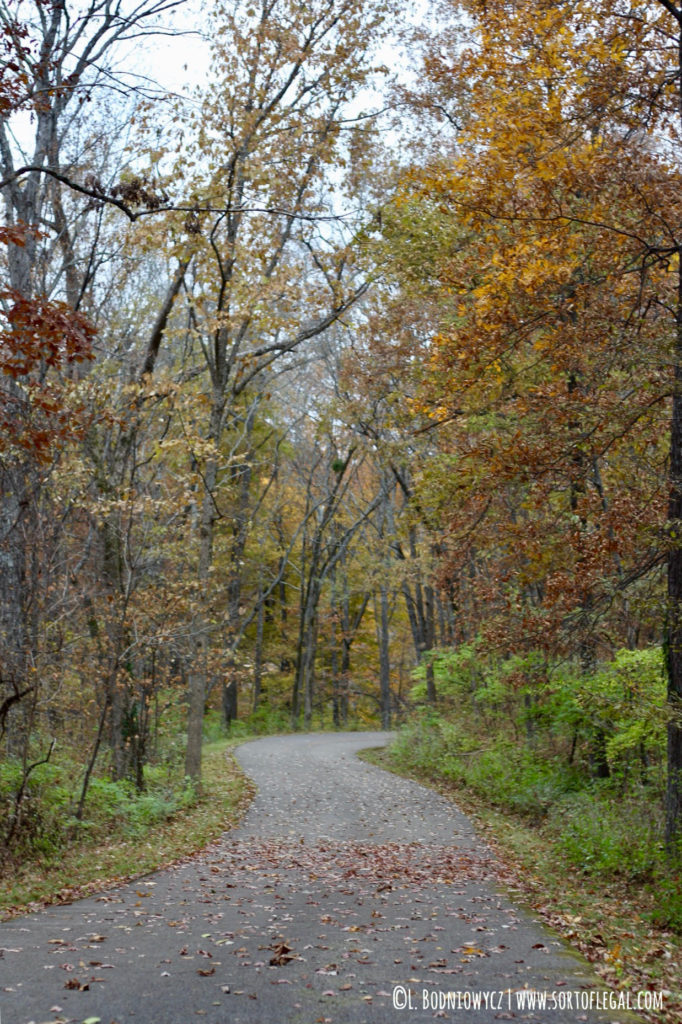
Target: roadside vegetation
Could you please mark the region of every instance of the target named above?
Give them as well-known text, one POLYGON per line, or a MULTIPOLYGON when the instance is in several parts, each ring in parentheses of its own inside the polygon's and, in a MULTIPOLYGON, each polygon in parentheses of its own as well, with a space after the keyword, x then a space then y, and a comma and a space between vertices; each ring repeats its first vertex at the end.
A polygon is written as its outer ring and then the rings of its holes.
MULTIPOLYGON (((183 775, 181 748, 166 747, 158 761, 145 767, 145 789, 140 792, 130 780, 115 781, 103 770, 91 782, 83 820, 74 818, 78 789, 76 781, 77 761, 65 755, 39 767, 30 776, 27 795, 22 805, 21 839, 3 859, 0 880, 0 917, 7 917, 49 903, 66 902, 146 874, 200 850, 238 822, 253 796, 253 787, 238 767, 231 753, 235 737, 226 738, 215 721, 210 717, 203 752, 203 783, 200 796, 183 775)), ((22 766, 10 762, 0 766, 0 819, 11 822, 22 766)), ((245 723, 238 732, 244 737, 249 733, 245 723)))

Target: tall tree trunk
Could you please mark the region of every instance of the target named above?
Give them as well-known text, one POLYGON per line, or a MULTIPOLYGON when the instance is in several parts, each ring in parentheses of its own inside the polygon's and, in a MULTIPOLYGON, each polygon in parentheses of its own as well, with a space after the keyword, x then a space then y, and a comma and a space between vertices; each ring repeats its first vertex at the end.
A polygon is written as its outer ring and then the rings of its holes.
POLYGON ((433 662, 430 656, 435 640, 435 619, 434 596, 433 588, 429 585, 423 585, 418 579, 415 584, 413 592, 407 580, 403 580, 402 589, 406 604, 417 661, 425 665, 427 696, 428 701, 435 704, 437 700, 433 662))
POLYGON ((331 589, 330 602, 331 624, 331 645, 330 660, 332 692, 333 724, 335 728, 341 728, 341 680, 339 674, 339 660, 338 637, 339 628, 338 613, 337 582, 337 573, 335 567, 331 574, 331 589))
POLYGON ((319 600, 319 594, 307 628, 304 648, 303 671, 304 706, 304 729, 311 730, 315 689, 315 660, 317 648, 318 632, 317 604, 319 600))
POLYGON ((257 630, 254 663, 253 692, 253 711, 255 712, 259 706, 261 694, 264 638, 265 610, 265 603, 263 595, 263 585, 262 578, 260 576, 258 586, 257 630))
POLYGON ((236 677, 227 684, 223 686, 222 699, 223 718, 226 730, 229 730, 233 721, 237 720, 238 710, 238 687, 236 677))
POLYGON ((431 654, 435 644, 435 622, 434 591, 431 585, 424 586, 425 606, 424 612, 425 618, 425 653, 428 659, 426 666, 426 678, 427 700, 432 704, 436 703, 437 696, 435 682, 435 673, 433 661, 431 654))
POLYGON ((301 545, 300 591, 299 606, 299 622, 297 648, 291 699, 291 724, 294 731, 299 728, 300 708, 300 701, 302 689, 305 638, 306 592, 307 542, 307 530, 304 530, 301 545))
POLYGON ((344 635, 342 639, 340 677, 341 692, 340 693, 340 710, 341 724, 345 726, 348 724, 349 714, 349 700, 351 673, 351 662, 350 658, 351 640, 344 635))
MULTIPOLYGON (((231 678, 223 682, 223 707, 232 709, 236 717, 236 691, 237 685, 236 658, 236 647, 241 615, 240 611, 242 592, 242 571, 243 559, 249 528, 251 501, 252 464, 254 455, 252 443, 254 425, 259 402, 257 397, 251 404, 246 417, 245 429, 246 452, 239 459, 232 472, 231 481, 236 487, 237 501, 232 513, 232 540, 230 552, 230 565, 227 594, 228 643, 230 644, 230 657, 229 662, 231 678), (234 703, 225 691, 233 686, 235 690, 234 703)), ((261 613, 262 597, 259 597, 259 616, 261 613)), ((230 722, 225 718, 225 726, 229 729, 230 722)))
POLYGON ((668 510, 667 605, 666 643, 667 673, 668 677, 667 696, 670 714, 668 726, 668 771, 666 801, 666 845, 671 854, 678 850, 682 825, 682 246, 678 255, 681 261, 678 273, 678 302, 676 314, 676 343, 674 355, 674 378, 670 440, 670 490, 668 510))
POLYGON ((289 671, 291 667, 291 662, 286 652, 289 650, 288 641, 288 611, 286 583, 284 577, 284 568, 285 558, 281 557, 278 563, 278 574, 280 577, 280 582, 276 590, 279 602, 279 636, 282 652, 280 658, 280 671, 285 672, 289 671))
MULTIPOLYGON (((435 705, 437 698, 433 661, 427 656, 432 650, 435 643, 435 597, 433 587, 422 582, 422 575, 418 559, 416 527, 412 526, 409 531, 410 562, 417 567, 416 579, 412 588, 408 579, 404 577, 401 586, 406 605, 417 662, 425 664, 427 695, 427 700, 435 705)), ((393 546, 402 562, 408 563, 400 547, 393 546)))
MULTIPOLYGON (((314 674, 318 629, 318 608, 320 597, 320 583, 313 577, 309 577, 302 611, 299 633, 298 653, 296 671, 296 689, 299 703, 302 695, 304 715, 304 728, 309 730, 312 718, 315 679, 314 674)), ((298 705, 294 728, 298 725, 298 713, 300 709, 298 705)))
POLYGON ((380 583, 378 609, 375 595, 375 615, 380 661, 380 706, 382 729, 389 729, 391 718, 390 662, 389 645, 389 612, 388 589, 385 583, 380 583))
POLYGON ((110 710, 108 722, 108 740, 111 753, 114 780, 121 780, 127 776, 129 765, 129 750, 127 745, 126 730, 130 696, 126 675, 123 669, 122 661, 127 644, 125 625, 125 584, 123 579, 121 541, 115 520, 107 518, 100 527, 101 561, 102 580, 112 613, 107 615, 108 665, 106 672, 107 687, 106 704, 110 710))
MULTIPOLYGON (((212 564, 214 535, 216 517, 215 494, 218 470, 217 457, 211 456, 207 461, 204 473, 204 491, 199 528, 199 546, 197 572, 197 607, 192 623, 190 670, 188 674, 188 697, 187 742, 185 762, 185 773, 198 791, 201 784, 201 755, 207 682, 209 643, 209 577, 212 564)), ((208 438, 218 447, 221 438, 224 401, 223 394, 214 397, 208 438)))
POLYGON ((7 468, 0 466, 0 578, 0 683, 0 703, 5 709, 4 725, 6 747, 9 754, 20 756, 23 745, 21 694, 28 694, 28 633, 26 617, 27 598, 26 591, 26 568, 25 517, 22 481, 25 477, 25 470, 19 464, 7 468))
MULTIPOLYGON (((350 652, 355 631, 351 620, 350 597, 347 572, 345 566, 345 558, 342 558, 342 583, 343 587, 341 597, 341 648, 339 708, 340 716, 340 723, 345 726, 348 722, 349 712, 349 696, 351 665, 350 652)), ((370 595, 366 594, 362 610, 363 615, 370 595)), ((359 626, 359 617, 357 621, 359 626)))

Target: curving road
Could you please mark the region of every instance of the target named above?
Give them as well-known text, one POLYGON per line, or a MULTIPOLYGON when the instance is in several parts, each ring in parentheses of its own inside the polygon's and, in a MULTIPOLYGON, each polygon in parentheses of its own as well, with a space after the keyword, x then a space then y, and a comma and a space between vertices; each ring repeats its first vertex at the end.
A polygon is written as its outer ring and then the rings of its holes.
POLYGON ((240 746, 237 757, 259 790, 241 827, 187 862, 95 898, 53 908, 0 925, 0 1024, 60 1022, 130 1024, 316 1024, 421 1024, 434 1018, 481 1024, 513 1019, 538 1024, 589 1024, 633 1020, 622 1013, 592 1008, 608 998, 586 963, 567 951, 552 933, 510 903, 495 885, 495 864, 466 817, 434 792, 356 759, 356 750, 385 743, 386 733, 349 733, 269 737, 240 746), (532 998, 547 1000, 545 1010, 529 1006, 532 998))

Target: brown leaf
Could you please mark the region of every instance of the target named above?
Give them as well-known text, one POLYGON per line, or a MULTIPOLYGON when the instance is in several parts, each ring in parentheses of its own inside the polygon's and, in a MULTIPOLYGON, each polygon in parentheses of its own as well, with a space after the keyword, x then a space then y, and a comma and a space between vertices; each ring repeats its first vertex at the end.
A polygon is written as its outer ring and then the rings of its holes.
POLYGON ((287 944, 283 942, 272 948, 274 949, 273 955, 270 959, 269 964, 275 966, 281 966, 287 963, 291 960, 295 958, 295 954, 292 954, 291 949, 287 944))
POLYGON ((70 978, 64 983, 64 988, 69 989, 81 991, 89 991, 89 983, 86 982, 82 983, 76 978, 70 978))

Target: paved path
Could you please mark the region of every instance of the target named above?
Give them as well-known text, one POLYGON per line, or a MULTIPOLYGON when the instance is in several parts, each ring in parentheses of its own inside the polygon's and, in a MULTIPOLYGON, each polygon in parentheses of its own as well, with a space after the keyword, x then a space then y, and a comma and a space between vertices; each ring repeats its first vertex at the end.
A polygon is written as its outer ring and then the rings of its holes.
POLYGON ((582 1004, 605 996, 586 964, 564 949, 557 938, 512 905, 495 887, 493 860, 475 836, 470 821, 436 793, 357 760, 354 751, 385 742, 386 733, 351 733, 271 737, 240 746, 237 757, 260 789, 240 829, 225 835, 196 859, 97 897, 50 909, 0 925, 0 1024, 100 1021, 104 1024, 316 1024, 421 1024, 434 1018, 478 1024, 515 1020, 543 1024, 568 1024, 625 1021, 623 1014, 584 1009, 582 1004), (530 992, 547 993, 547 1009, 534 1011, 520 1005, 530 992))

